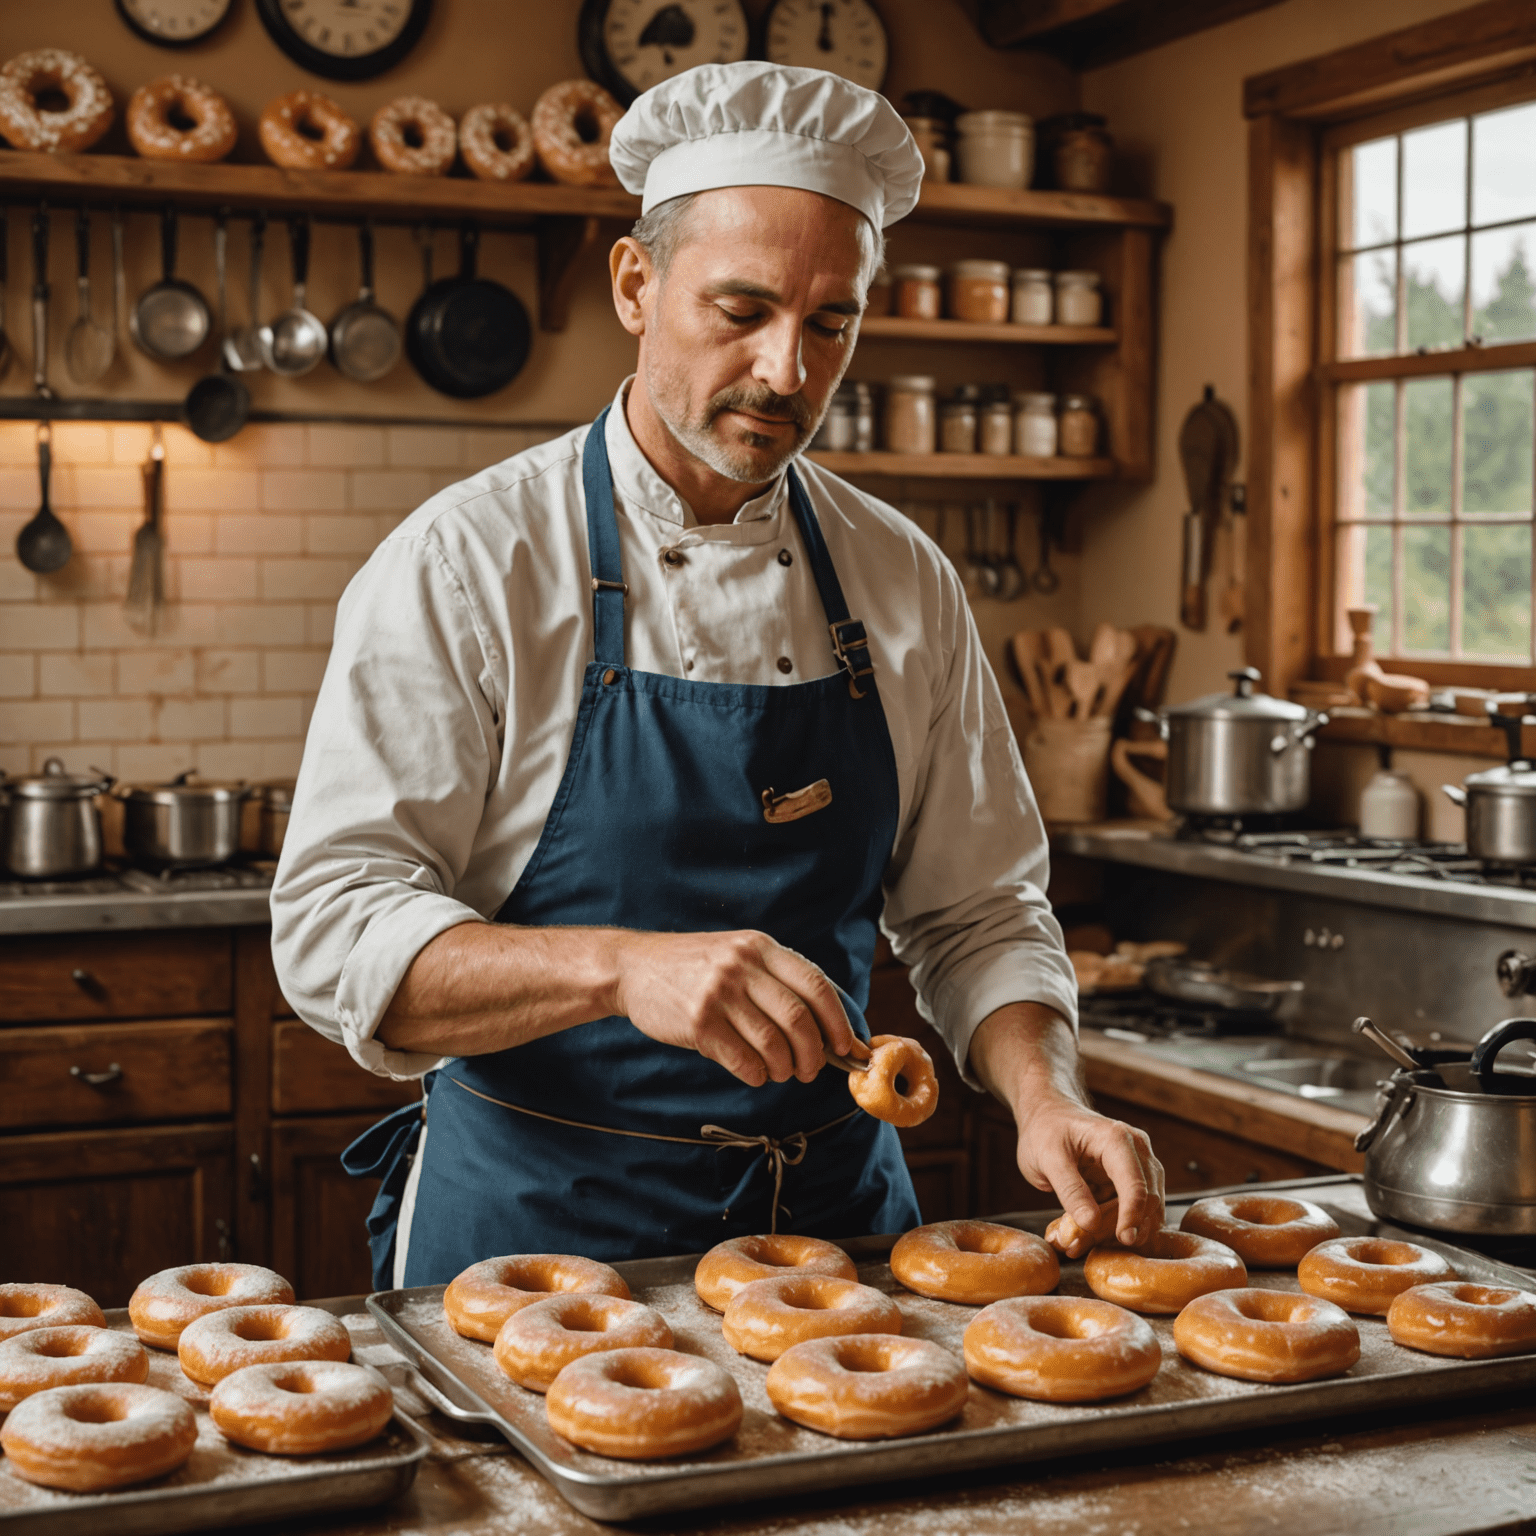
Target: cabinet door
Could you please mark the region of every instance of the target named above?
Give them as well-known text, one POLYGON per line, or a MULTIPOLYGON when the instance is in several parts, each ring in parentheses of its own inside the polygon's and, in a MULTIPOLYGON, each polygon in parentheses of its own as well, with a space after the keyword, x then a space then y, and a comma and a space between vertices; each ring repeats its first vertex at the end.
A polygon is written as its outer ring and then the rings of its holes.
POLYGON ((125 1307, 138 1281, 161 1269, 189 1263, 231 1258, 232 1133, 226 1125, 6 1137, 0 1140, 0 1279, 65 1284, 88 1292, 102 1307, 125 1307))
POLYGON ((352 1178, 340 1167, 340 1152, 379 1118, 369 1115, 273 1122, 271 1133, 272 1206, 272 1267, 289 1278, 301 1300, 365 1293, 373 1289, 365 1223, 378 1189, 378 1180, 352 1178))
POLYGON ((231 935, 228 929, 199 929, 182 932, 162 931, 147 934, 31 935, 0 941, 0 1022, 27 1022, 227 1014, 231 1009, 232 986, 231 935))
POLYGON ((968 1215, 969 1183, 969 1155, 963 1150, 947 1151, 908 1152, 906 1160, 913 1182, 922 1219, 924 1223, 961 1219, 968 1215))
POLYGON ((280 1116, 377 1108, 383 1114, 422 1095, 419 1081, 399 1081, 377 1075, 358 1065, 343 1046, 332 1042, 298 1020, 282 1020, 272 1025, 272 1114, 280 1116))

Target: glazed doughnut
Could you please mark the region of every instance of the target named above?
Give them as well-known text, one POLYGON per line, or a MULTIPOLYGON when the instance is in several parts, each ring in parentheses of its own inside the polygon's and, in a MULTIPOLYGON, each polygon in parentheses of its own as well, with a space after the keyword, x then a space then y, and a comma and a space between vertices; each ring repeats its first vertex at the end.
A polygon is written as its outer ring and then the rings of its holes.
POLYGON ((771 1363, 793 1345, 811 1339, 850 1334, 901 1334, 903 1317, 895 1303, 882 1292, 857 1282, 818 1275, 793 1275, 751 1282, 738 1292, 726 1307, 721 1324, 725 1340, 738 1352, 771 1363))
POLYGON ((497 1336, 493 1351, 496 1364, 509 1379, 530 1390, 545 1393, 561 1370, 573 1360, 590 1353, 640 1347, 671 1349, 674 1334, 659 1313, 643 1304, 606 1295, 577 1293, 547 1297, 511 1314, 497 1336))
POLYGON ((907 1289, 928 1297, 980 1307, 1007 1297, 1043 1294, 1053 1289, 1061 1276, 1057 1255, 1041 1238, 1014 1228, 988 1222, 961 1220, 924 1225, 900 1236, 888 1259, 893 1274, 907 1289))
POLYGON ((0 1416, 34 1393, 65 1385, 114 1382, 144 1383, 148 1374, 148 1357, 141 1343, 125 1335, 103 1327, 67 1326, 32 1330, 0 1343, 0 1416))
POLYGON ((459 124, 459 147, 465 163, 476 178, 494 181, 518 181, 527 177, 533 168, 536 158, 531 129, 526 119, 507 104, 480 104, 467 111, 459 124))
POLYGON ((115 118, 113 99, 103 77, 78 54, 58 49, 40 49, 20 54, 0 68, 0 134, 16 149, 74 153, 88 148, 104 135, 115 118), (39 106, 39 97, 60 93, 68 103, 62 112, 39 106))
POLYGON ((553 1431, 580 1447, 613 1458, 642 1460, 700 1452, 734 1435, 742 1420, 743 1407, 738 1384, 724 1368, 707 1359, 658 1348, 634 1348, 586 1355, 566 1366, 551 1386, 545 1399, 548 1421, 553 1431))
POLYGON ((1419 1285, 1460 1279, 1453 1267, 1437 1253, 1413 1243, 1366 1237, 1344 1237, 1318 1244, 1298 1264, 1298 1280, 1303 1291, 1333 1302, 1349 1312, 1385 1315, 1397 1294, 1419 1285))
POLYGON ((921 1433, 942 1424, 964 1410, 968 1395, 968 1378, 961 1363, 932 1341, 881 1334, 861 1334, 808 1340, 786 1350, 771 1366, 764 1385, 769 1398, 781 1415, 805 1426, 841 1439, 882 1439, 921 1433))
POLYGON ((350 1358, 350 1337, 344 1325, 330 1313, 315 1307, 273 1305, 227 1308, 204 1315, 188 1325, 182 1333, 177 1347, 180 1366, 189 1379, 207 1388, 245 1366, 315 1360, 346 1361, 350 1358))
POLYGON ((458 138, 454 120, 437 104, 419 95, 396 98, 377 111, 369 124, 369 139, 375 156, 383 167, 390 172, 422 176, 443 176, 451 168, 457 151, 458 138))
POLYGON ((1340 1307, 1317 1297, 1256 1288, 1219 1290, 1196 1297, 1176 1318, 1173 1331, 1178 1352, 1195 1364, 1218 1375, 1266 1383, 1295 1383, 1344 1374, 1360 1359, 1358 1328, 1340 1307))
POLYGON ((34 1329, 71 1325, 104 1328, 107 1320, 96 1302, 84 1292, 60 1285, 9 1282, 0 1284, 0 1341, 34 1329))
POLYGON ((143 158, 214 163, 225 158, 235 146, 238 128, 229 107, 217 93, 194 79, 172 74, 140 87, 132 95, 126 112, 126 126, 133 148, 143 158))
POLYGON ((362 144, 358 125, 331 99, 317 92, 297 90, 275 99, 263 110, 259 122, 259 137, 264 151, 273 163, 285 168, 343 170, 353 165, 362 144))
POLYGON ((981 1384, 1014 1396, 1054 1402, 1089 1402, 1137 1391, 1158 1373, 1162 1356, 1158 1341, 1146 1320, 1106 1301, 1061 1295, 1004 1299, 984 1309, 971 1321, 962 1339, 968 1374, 981 1384))
POLYGON ((538 1254, 495 1257, 471 1265, 450 1283, 442 1301, 449 1324, 462 1336, 494 1343, 506 1319, 515 1312, 554 1293, 577 1292, 596 1293, 630 1300, 631 1292, 626 1282, 610 1266, 578 1256, 538 1254))
POLYGON ((876 1118, 903 1128, 914 1126, 928 1119, 936 1108, 939 1090, 930 1057, 917 1041, 903 1037, 877 1035, 869 1042, 873 1050, 867 1070, 848 1073, 849 1091, 861 1108, 876 1118))
POLYGON ((609 162, 608 147, 612 131, 624 110, 609 92, 589 80, 572 80, 552 86, 539 97, 531 116, 531 132, 538 160, 553 180, 571 185, 592 186, 619 186, 618 179, 609 162))
POLYGON ((291 1305, 296 1299, 289 1283, 271 1270, 248 1264, 210 1263, 177 1267, 158 1272, 140 1283, 129 1301, 129 1315, 136 1334, 144 1343, 166 1350, 176 1350, 182 1331, 199 1317, 227 1308, 267 1304, 291 1305))
POLYGON ((1211 1291, 1247 1286, 1248 1275, 1244 1263, 1230 1248, 1209 1238, 1165 1228, 1134 1249, 1110 1241, 1093 1248, 1084 1262, 1084 1276, 1094 1293, 1105 1300, 1144 1313, 1176 1313, 1196 1297, 1211 1291))
POLYGON ((818 1274, 851 1281, 858 1277, 852 1258, 831 1242, 811 1237, 777 1234, 734 1238, 721 1243, 704 1255, 695 1272, 695 1288, 701 1300, 715 1311, 723 1312, 734 1295, 747 1283, 790 1273, 818 1274))
POLYGON ((1387 1311, 1387 1325, 1394 1341, 1413 1350, 1453 1358, 1475 1359, 1536 1352, 1536 1295, 1515 1289, 1458 1282, 1440 1282, 1413 1287, 1397 1295, 1387 1311))
POLYGON ((376 1437, 388 1422, 394 1410, 393 1390, 373 1371, 360 1365, 331 1361, 309 1361, 246 1366, 216 1383, 210 1398, 209 1413, 228 1440, 258 1451, 288 1455, 320 1453, 353 1447, 376 1437))
POLYGON ((1196 1202, 1184 1213, 1179 1230, 1211 1238, 1231 1248, 1250 1268, 1291 1269, 1317 1244, 1339 1236, 1339 1226, 1321 1207, 1306 1201, 1280 1196, 1240 1194, 1209 1197, 1196 1202))
POLYGON ((75 1492, 92 1492, 140 1482, 168 1473, 188 1461, 198 1435, 193 1409, 174 1393, 138 1383, 112 1383, 65 1386, 39 1392, 20 1403, 0 1427, 0 1445, 15 1473, 30 1482, 75 1492))

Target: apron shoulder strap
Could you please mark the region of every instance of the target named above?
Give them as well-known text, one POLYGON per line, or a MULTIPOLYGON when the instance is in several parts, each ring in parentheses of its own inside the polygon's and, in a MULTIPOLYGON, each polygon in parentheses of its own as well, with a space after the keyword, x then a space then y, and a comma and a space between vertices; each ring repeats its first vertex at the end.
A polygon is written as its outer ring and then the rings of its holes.
POLYGON ((610 407, 605 407, 589 430, 583 454, 583 486, 586 509, 594 618, 594 659, 600 665, 623 667, 625 663, 624 630, 624 600, 628 589, 622 578, 622 559, 605 434, 610 407))
POLYGON ((863 621, 850 617, 846 600, 804 484, 792 463, 787 475, 790 503, 806 549, 827 620, 837 664, 847 673, 850 693, 856 700, 873 691, 874 666, 863 621))

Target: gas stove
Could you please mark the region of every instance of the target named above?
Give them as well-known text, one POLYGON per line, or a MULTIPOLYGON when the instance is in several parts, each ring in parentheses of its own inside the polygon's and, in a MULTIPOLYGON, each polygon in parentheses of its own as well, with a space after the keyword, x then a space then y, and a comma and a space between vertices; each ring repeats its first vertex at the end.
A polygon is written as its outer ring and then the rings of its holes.
POLYGON ((44 897, 98 897, 129 894, 174 896, 202 892, 242 890, 247 891, 269 890, 277 867, 272 861, 239 862, 203 868, 175 869, 154 872, 109 860, 102 870, 75 878, 43 880, 12 879, 0 881, 0 903, 35 900, 44 897))
POLYGON ((74 879, 28 880, 0 878, 0 935, 178 927, 254 925, 270 922, 269 895, 277 865, 266 860, 240 860, 213 867, 155 872, 110 859, 102 869, 74 879))

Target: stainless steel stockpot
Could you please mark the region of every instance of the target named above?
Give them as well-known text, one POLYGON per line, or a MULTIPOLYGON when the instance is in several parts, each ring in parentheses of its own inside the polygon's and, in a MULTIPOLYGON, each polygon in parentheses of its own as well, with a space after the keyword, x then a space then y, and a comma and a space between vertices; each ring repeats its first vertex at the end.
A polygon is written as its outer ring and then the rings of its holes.
POLYGON ((123 845, 131 859, 151 866, 189 868, 227 862, 239 853, 243 802, 256 791, 248 785, 193 782, 190 769, 168 784, 157 786, 121 786, 117 792, 124 803, 123 845))
POLYGON ((3 794, 3 864, 13 874, 28 878, 59 878, 86 874, 98 868, 102 858, 102 829, 95 797, 112 786, 112 777, 96 769, 86 774, 69 774, 59 758, 48 758, 41 774, 6 779, 0 789, 3 794))
POLYGON ((1499 713, 1496 700, 1489 703, 1490 722, 1505 731, 1508 742, 1508 762, 1468 776, 1462 786, 1442 785, 1443 794, 1465 810, 1465 842, 1471 857, 1505 865, 1536 864, 1536 764, 1523 756, 1521 734, 1525 716, 1499 713))
POLYGON ((1502 1022, 1481 1039, 1470 1060, 1393 1073, 1372 1123, 1355 1140, 1356 1149, 1365 1152, 1363 1183, 1370 1209, 1383 1218, 1452 1234, 1536 1237, 1536 1097, 1536 1078, 1527 1073, 1493 1071, 1494 1058, 1514 1040, 1536 1039, 1536 1019, 1520 1018, 1502 1022))
POLYGON ((273 859, 280 858, 284 842, 292 803, 295 781, 270 781, 260 786, 257 792, 260 803, 259 834, 260 851, 263 857, 273 859))
POLYGON ((1311 754, 1316 732, 1329 718, 1304 706, 1256 692, 1261 674, 1253 667, 1227 674, 1235 684, 1231 694, 1214 694, 1162 710, 1154 717, 1167 744, 1166 797, 1170 809, 1183 814, 1230 816, 1285 813, 1302 809, 1309 799, 1311 754))

